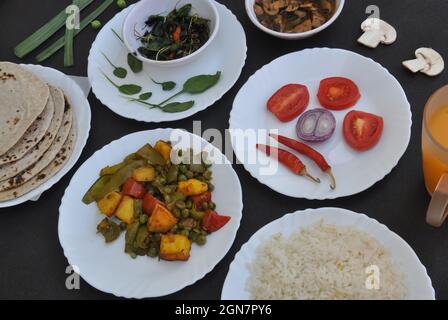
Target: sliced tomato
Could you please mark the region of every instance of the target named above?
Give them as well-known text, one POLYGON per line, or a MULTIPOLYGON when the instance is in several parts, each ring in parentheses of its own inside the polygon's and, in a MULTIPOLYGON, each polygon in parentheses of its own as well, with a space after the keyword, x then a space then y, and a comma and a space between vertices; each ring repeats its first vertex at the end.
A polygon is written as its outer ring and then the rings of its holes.
POLYGON ((206 192, 199 195, 193 196, 191 196, 191 199, 196 209, 201 210, 204 203, 212 201, 211 200, 212 196, 211 192, 206 192))
POLYGON ((358 86, 351 80, 347 78, 339 77, 331 77, 333 78, 328 78, 321 81, 317 96, 321 105, 327 109, 336 110, 342 110, 354 106, 361 96, 358 86))
POLYGON ((346 141, 353 149, 360 151, 365 151, 374 147, 380 139, 384 128, 384 122, 382 117, 372 114, 360 111, 351 111, 345 117, 343 125, 343 134, 346 141))
POLYGON ((161 201, 149 193, 147 193, 143 198, 142 207, 143 211, 148 215, 152 215, 152 213, 157 204, 159 204, 163 206, 165 206, 165 204, 161 201))
POLYGON ((128 178, 125 182, 123 186, 123 194, 126 195, 139 199, 143 198, 144 194, 145 196, 146 191, 143 185, 132 178, 128 178))
POLYGON ((298 84, 289 84, 279 89, 269 100, 267 104, 268 110, 274 114, 280 121, 284 122, 288 122, 294 119, 300 115, 307 107, 309 103, 310 96, 308 90, 306 86, 298 84))
POLYGON ((220 229, 232 218, 228 216, 224 216, 220 215, 214 211, 210 210, 208 210, 204 215, 202 222, 202 228, 206 231, 210 233, 214 232, 220 229))

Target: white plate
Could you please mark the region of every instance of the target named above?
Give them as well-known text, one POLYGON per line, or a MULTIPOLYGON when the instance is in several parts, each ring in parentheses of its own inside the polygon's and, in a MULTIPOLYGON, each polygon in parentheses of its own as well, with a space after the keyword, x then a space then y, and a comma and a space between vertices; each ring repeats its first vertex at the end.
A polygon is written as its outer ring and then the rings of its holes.
POLYGON ((111 27, 120 32, 126 16, 130 11, 132 6, 120 12, 105 25, 99 33, 91 48, 88 60, 88 76, 91 83, 93 92, 100 101, 114 112, 126 118, 149 122, 157 122, 172 121, 186 118, 209 107, 222 97, 236 82, 240 75, 245 62, 247 49, 246 44, 246 38, 243 28, 231 11, 223 5, 216 3, 220 16, 220 29, 212 44, 204 52, 199 59, 188 64, 174 68, 152 67, 144 65, 144 71, 137 74, 132 73, 127 65, 127 49, 112 32, 111 27), (195 104, 191 109, 180 113, 165 113, 157 109, 150 109, 146 106, 135 102, 128 102, 127 98, 122 98, 118 90, 109 83, 100 72, 100 68, 115 81, 120 84, 131 83, 143 85, 143 92, 152 91, 154 96, 147 102, 159 103, 182 88, 183 83, 189 78, 201 74, 215 74, 218 70, 223 72, 217 85, 201 94, 192 96, 185 94, 178 97, 175 101, 183 101, 194 100, 195 104), (111 67, 100 52, 104 52, 115 65, 125 67, 128 71, 127 79, 120 79, 113 77, 111 67), (177 87, 171 91, 165 92, 148 78, 147 73, 159 82, 166 81, 173 81, 177 82, 177 87))
MULTIPOLYGON (((241 186, 238 177, 229 162, 221 152, 201 138, 185 131, 169 129, 158 129, 133 133, 113 142, 99 150, 78 169, 65 193, 60 207, 59 226, 59 240, 69 263, 77 266, 83 279, 99 290, 128 298, 141 298, 167 295, 194 283, 210 272, 229 250, 235 238, 240 222, 243 207, 241 186), (229 223, 220 230, 207 237, 207 244, 202 247, 192 244, 190 259, 186 262, 169 262, 146 257, 140 257, 134 260, 124 252, 124 235, 111 244, 106 244, 101 235, 96 234, 96 226, 103 218, 95 204, 87 206, 81 202, 83 195, 97 178, 101 168, 121 161, 127 155, 133 152, 146 143, 155 143, 158 139, 171 140, 170 136, 173 132, 193 141, 199 145, 198 150, 201 145, 214 151, 217 158, 222 163, 211 166, 214 176, 213 182, 216 188, 212 195, 218 212, 232 217, 229 223)), ((190 143, 184 141, 179 148, 191 147, 190 143)))
POLYGON ((303 228, 313 225, 322 220, 327 224, 342 226, 351 226, 367 233, 383 245, 390 254, 393 261, 397 264, 404 274, 408 293, 406 299, 416 299, 435 300, 435 293, 425 267, 421 263, 413 250, 403 239, 379 222, 364 215, 338 208, 322 208, 300 211, 286 215, 263 227, 255 233, 236 255, 234 260, 231 264, 224 285, 221 298, 225 300, 246 300, 250 298, 250 293, 245 289, 246 282, 250 275, 247 266, 256 258, 256 251, 260 244, 269 239, 272 235, 280 233, 287 237, 303 228))
POLYGON ((60 180, 75 164, 79 158, 89 136, 91 117, 90 105, 84 93, 78 85, 66 75, 59 71, 52 68, 35 65, 22 65, 21 66, 29 70, 45 82, 50 84, 63 90, 74 112, 75 123, 78 129, 76 144, 72 154, 69 160, 58 173, 37 188, 22 196, 16 199, 3 202, 0 202, 0 208, 14 206, 30 200, 34 199, 50 188, 60 180))
MULTIPOLYGON (((235 154, 252 176, 279 193, 292 197, 312 199, 332 199, 355 194, 367 189, 387 175, 397 164, 409 144, 412 124, 410 107, 405 94, 398 81, 382 66, 370 59, 349 51, 338 49, 318 48, 305 50, 280 57, 262 68, 251 77, 236 96, 230 116, 230 129, 278 129, 280 134, 296 139, 295 127, 297 120, 282 124, 274 115, 267 111, 266 102, 277 89, 288 83, 298 83, 307 85, 311 97, 308 109, 321 107, 316 97, 320 81, 325 78, 335 76, 347 77, 355 81, 359 87, 362 96, 356 106, 347 110, 333 112, 337 120, 336 132, 331 139, 324 143, 312 145, 324 155, 332 167, 338 183, 336 190, 332 191, 329 187, 329 181, 316 165, 304 156, 300 156, 312 174, 320 177, 322 181, 319 185, 304 178, 296 176, 283 166, 279 166, 278 172, 273 175, 260 175, 261 162, 276 160, 267 157, 256 150, 254 141, 248 145, 243 143, 233 143, 235 154), (342 123, 345 116, 351 110, 359 110, 373 113, 383 117, 385 126, 381 140, 373 149, 361 153, 353 150, 346 144, 342 134, 342 123), (249 164, 245 159, 259 157, 259 161, 249 164)), ((261 133, 258 137, 262 143, 266 143, 267 133, 261 133)))

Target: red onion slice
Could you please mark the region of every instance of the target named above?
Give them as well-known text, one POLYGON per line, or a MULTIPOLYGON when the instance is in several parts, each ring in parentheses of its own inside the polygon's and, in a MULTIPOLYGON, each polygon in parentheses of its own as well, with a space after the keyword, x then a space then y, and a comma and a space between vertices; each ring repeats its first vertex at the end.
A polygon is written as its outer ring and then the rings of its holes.
POLYGON ((309 142, 323 142, 329 139, 333 134, 335 130, 336 126, 336 120, 333 114, 329 111, 325 109, 320 108, 316 109, 310 110, 302 114, 297 123, 296 130, 298 137, 303 140, 309 142))

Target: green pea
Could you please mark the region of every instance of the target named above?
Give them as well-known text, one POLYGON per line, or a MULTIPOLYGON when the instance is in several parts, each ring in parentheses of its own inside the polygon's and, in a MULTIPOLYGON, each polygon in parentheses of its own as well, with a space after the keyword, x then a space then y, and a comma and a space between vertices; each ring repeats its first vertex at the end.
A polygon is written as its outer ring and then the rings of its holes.
POLYGON ((209 208, 209 204, 206 202, 203 203, 203 208, 204 210, 208 210, 209 208))
POLYGON ((170 194, 174 191, 173 190, 171 187, 164 187, 163 189, 163 193, 170 194))
POLYGON ((172 209, 172 211, 173 215, 177 218, 180 218, 181 216, 181 210, 179 208, 175 207, 172 209))
POLYGON ((148 216, 146 214, 142 214, 141 216, 140 214, 139 220, 140 224, 144 224, 147 223, 148 219, 148 216))
POLYGON ((189 237, 191 241, 196 242, 198 235, 198 233, 192 232, 190 230, 189 235, 189 237))
POLYGON ((196 239, 196 243, 201 246, 206 244, 206 236, 202 234, 198 235, 196 239))
POLYGON ((191 209, 192 207, 192 201, 190 200, 189 199, 186 203, 186 208, 191 209))
POLYGON ((129 253, 129 254, 132 259, 136 259, 137 258, 137 254, 134 252, 133 252, 129 253))
POLYGON ((179 201, 176 202, 176 207, 180 209, 184 209, 186 206, 184 201, 179 200, 179 201))
POLYGON ((186 181, 188 178, 187 179, 186 175, 182 174, 178 176, 178 181, 186 181))
POLYGON ((204 213, 203 211, 191 210, 191 217, 196 220, 199 221, 203 219, 204 213))
POLYGON ((186 173, 186 177, 189 179, 193 178, 194 177, 194 173, 190 171, 187 171, 186 173))
POLYGON ((206 170, 203 175, 204 178, 208 180, 210 180, 212 177, 212 172, 210 170, 206 170))
POLYGON ((182 217, 184 218, 188 218, 190 215, 190 210, 189 210, 185 208, 185 209, 182 210, 182 217))
POLYGON ((148 251, 148 256, 152 257, 156 257, 158 255, 158 251, 157 248, 153 247, 151 247, 148 251))
POLYGON ((213 202, 209 202, 209 209, 211 210, 215 210, 216 208, 216 204, 213 202))
POLYGON ((208 191, 210 191, 210 192, 214 191, 215 187, 212 183, 208 183, 208 191))
POLYGON ((127 224, 123 222, 121 222, 119 226, 121 231, 123 231, 127 229, 127 224))
POLYGON ((118 8, 123 9, 127 6, 126 1, 124 0, 117 0, 116 5, 117 3, 118 8))
POLYGON ((96 30, 100 29, 102 27, 102 23, 98 20, 95 20, 91 22, 91 27, 96 30))
POLYGON ((163 177, 159 177, 158 180, 159 183, 163 185, 166 184, 166 179, 163 177))

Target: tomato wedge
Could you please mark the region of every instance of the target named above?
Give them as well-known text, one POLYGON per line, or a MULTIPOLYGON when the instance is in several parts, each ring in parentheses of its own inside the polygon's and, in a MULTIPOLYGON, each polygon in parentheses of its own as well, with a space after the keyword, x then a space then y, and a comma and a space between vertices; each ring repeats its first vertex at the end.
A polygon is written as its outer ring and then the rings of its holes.
POLYGON ((319 101, 322 106, 328 109, 335 110, 342 110, 354 106, 361 96, 358 86, 351 80, 347 78, 339 77, 331 77, 333 78, 328 78, 321 81, 317 96, 319 101))
POLYGON ((226 223, 232 218, 228 216, 224 216, 220 215, 214 211, 210 210, 208 210, 205 214, 202 221, 202 228, 206 231, 210 233, 217 231, 222 228, 226 223))
POLYGON ((204 203, 212 201, 211 200, 212 196, 211 192, 206 192, 199 195, 193 196, 191 196, 191 199, 196 209, 201 210, 203 206, 204 203))
POLYGON ((343 134, 346 141, 353 149, 360 151, 365 151, 374 147, 380 139, 384 128, 384 122, 382 117, 372 114, 360 111, 351 111, 345 117, 343 125, 343 134))
POLYGON ((152 213, 157 204, 162 204, 160 205, 165 206, 165 204, 161 201, 159 200, 149 193, 147 193, 144 197, 143 199, 142 206, 143 211, 149 216, 153 214, 152 213))
POLYGON ((267 103, 267 107, 269 111, 273 113, 280 121, 284 122, 288 122, 294 119, 300 115, 307 107, 309 103, 310 98, 308 90, 306 86, 298 84, 288 84, 279 89, 269 100, 267 103))
POLYGON ((132 178, 128 178, 125 182, 123 186, 123 194, 126 195, 139 199, 143 198, 144 194, 145 196, 146 191, 143 185, 132 178))

